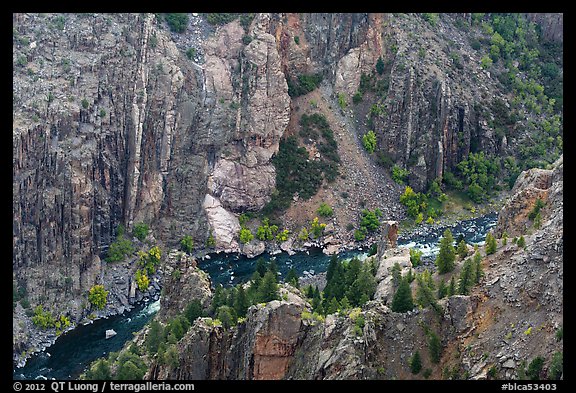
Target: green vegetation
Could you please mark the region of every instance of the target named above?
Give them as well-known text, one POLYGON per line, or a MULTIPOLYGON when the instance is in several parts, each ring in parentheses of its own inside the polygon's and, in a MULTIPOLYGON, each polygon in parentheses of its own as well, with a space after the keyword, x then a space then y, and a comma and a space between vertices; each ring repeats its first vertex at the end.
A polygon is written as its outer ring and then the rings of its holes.
POLYGON ((284 229, 277 234, 275 239, 276 239, 277 242, 280 243, 287 241, 289 237, 290 233, 291 232, 287 229, 284 229))
POLYGON ((520 239, 519 237, 516 244, 519 246, 517 247, 524 248, 526 244, 523 234, 521 237, 520 235, 520 239))
POLYGON ((535 220, 538 215, 539 213, 540 215, 540 211, 545 205, 544 201, 539 198, 537 198, 533 207, 528 216, 529 220, 535 220))
POLYGON ((288 93, 292 98, 297 97, 308 93, 314 90, 319 86, 323 79, 322 74, 300 74, 296 79, 290 78, 287 79, 288 89, 288 93))
POLYGON ((317 210, 317 213, 322 217, 331 217, 333 214, 333 209, 327 204, 323 202, 322 202, 317 210))
POLYGON ((294 36, 294 41, 298 46, 300 43, 300 41, 299 36, 294 36))
POLYGON ((553 380, 560 380, 561 377, 563 373, 563 353, 561 352, 555 352, 552 358, 551 363, 548 370, 548 379, 553 380))
POLYGON ((376 136, 374 132, 375 131, 368 131, 363 137, 362 139, 363 145, 366 151, 371 154, 375 151, 377 143, 376 136))
POLYGON ((456 255, 457 253, 462 259, 466 257, 468 253, 468 248, 466 243, 464 239, 462 239, 458 244, 456 251, 456 255))
POLYGON ((88 297, 89 303, 97 309, 100 310, 104 308, 107 302, 107 297, 109 292, 105 290, 103 285, 94 285, 89 291, 88 297))
POLYGON ((540 376, 542 372, 542 369, 544 365, 544 358, 543 358, 539 356, 532 360, 528 366, 528 368, 526 371, 526 376, 531 380, 541 380, 540 376))
POLYGON ((88 109, 89 105, 89 101, 85 98, 83 98, 81 102, 81 104, 84 109, 88 109))
POLYGON ((189 60, 193 60, 193 59, 196 55, 197 51, 196 48, 191 48, 193 47, 189 48, 188 48, 186 52, 186 55, 189 60))
POLYGON ((136 271, 135 278, 138 289, 143 292, 147 290, 150 284, 150 281, 145 271, 139 269, 136 271))
POLYGON ((224 25, 231 22, 236 19, 238 18, 239 14, 235 13, 209 13, 205 14, 207 22, 213 25, 224 25))
POLYGON ((151 275, 155 273, 157 267, 161 261, 161 251, 158 246, 154 246, 147 253, 139 251, 139 255, 138 266, 144 270, 147 275, 151 275))
POLYGON ((86 379, 91 380, 111 380, 112 376, 109 362, 106 359, 102 358, 92 364, 88 371, 86 373, 86 379))
POLYGON ((164 18, 169 27, 172 32, 178 33, 182 33, 187 29, 189 19, 187 13, 168 13, 164 14, 164 18))
POLYGON ((442 315, 442 309, 437 302, 435 296, 436 286, 431 274, 426 268, 423 273, 416 275, 417 285, 416 300, 416 304, 424 308, 430 306, 440 315, 442 315))
POLYGON ((422 13, 421 15, 424 20, 425 20, 433 26, 437 26, 436 25, 439 19, 439 14, 437 13, 422 13))
POLYGON ((311 232, 314 238, 316 239, 322 236, 324 230, 327 224, 323 223, 319 223, 319 221, 318 217, 316 217, 312 220, 311 225, 311 232))
POLYGON ((403 276, 393 298, 391 307, 392 311, 397 312, 404 312, 411 311, 414 307, 412 293, 408 279, 403 276))
POLYGON ((401 185, 402 185, 406 184, 409 175, 409 171, 400 167, 396 165, 394 165, 391 172, 392 179, 397 183, 401 185))
POLYGON ((273 240, 275 236, 275 235, 278 231, 278 226, 276 225, 271 225, 269 224, 269 220, 268 218, 264 218, 261 225, 258 227, 256 236, 259 240, 263 241, 268 240, 273 240))
POLYGON ((372 263, 368 262, 363 263, 355 257, 349 261, 341 261, 335 256, 333 256, 328 267, 326 278, 327 282, 323 292, 318 291, 317 288, 313 291, 310 286, 307 292, 307 296, 312 299, 313 310, 320 315, 326 315, 352 307, 357 307, 361 306, 373 297, 376 287, 376 283, 374 275, 374 267, 372 263))
POLYGON ((251 231, 247 228, 241 228, 239 234, 239 239, 241 243, 248 243, 254 239, 254 236, 251 231))
POLYGON ((433 364, 439 364, 442 352, 442 345, 439 337, 434 331, 428 331, 428 343, 429 349, 430 359, 433 364))
POLYGON ((458 178, 448 171, 444 177, 444 183, 451 188, 458 190, 462 190, 466 189, 466 193, 471 200, 477 203, 485 201, 493 190, 495 190, 497 176, 500 172, 500 159, 492 157, 486 157, 482 151, 478 153, 470 153, 467 159, 463 160, 457 165, 458 173, 458 178))
POLYGON ((485 245, 486 254, 489 255, 493 254, 496 252, 497 244, 496 240, 492 234, 491 232, 488 232, 486 236, 485 245))
POLYGON ((326 119, 323 115, 316 113, 311 115, 303 115, 300 121, 301 129, 299 134, 306 143, 315 143, 318 150, 321 154, 321 158, 316 160, 310 159, 308 152, 304 147, 300 147, 297 137, 292 136, 280 141, 279 152, 271 159, 276 169, 276 180, 277 190, 273 193, 271 201, 263 208, 262 213, 267 215, 287 209, 291 205, 293 194, 298 193, 300 197, 306 200, 316 194, 324 179, 329 182, 335 181, 338 175, 338 168, 340 161, 337 151, 337 143, 326 119))
POLYGON ((147 236, 149 232, 149 227, 147 224, 143 223, 136 223, 134 226, 133 231, 133 235, 141 241, 145 241, 144 240, 147 236))
POLYGON ((451 231, 448 229, 446 229, 440 242, 440 250, 435 262, 438 269, 438 274, 444 274, 450 272, 454 270, 455 264, 455 250, 453 245, 454 241, 451 231))
POLYGON ((412 264, 413 267, 416 267, 420 265, 421 263, 421 257, 423 253, 423 252, 417 249, 413 248, 411 248, 409 252, 410 252, 410 260, 412 264))
POLYGON ((106 262, 115 262, 124 260, 124 258, 130 255, 135 251, 130 240, 124 239, 122 235, 119 235, 115 241, 109 246, 107 253, 106 262))
POLYGON ((377 61, 376 64, 376 70, 380 76, 381 75, 384 73, 385 68, 385 64, 381 56, 380 56, 377 61))
POLYGON ((337 97, 338 99, 338 104, 342 111, 343 111, 346 109, 347 105, 346 98, 344 93, 339 93, 337 97))
POLYGON ((206 247, 211 248, 215 247, 216 245, 216 240, 213 234, 212 229, 210 229, 208 239, 207 237, 206 243, 206 247))
POLYGON ((417 351, 410 357, 409 362, 410 369, 412 373, 413 374, 417 374, 421 371, 422 367, 422 363, 421 358, 419 351, 417 351))

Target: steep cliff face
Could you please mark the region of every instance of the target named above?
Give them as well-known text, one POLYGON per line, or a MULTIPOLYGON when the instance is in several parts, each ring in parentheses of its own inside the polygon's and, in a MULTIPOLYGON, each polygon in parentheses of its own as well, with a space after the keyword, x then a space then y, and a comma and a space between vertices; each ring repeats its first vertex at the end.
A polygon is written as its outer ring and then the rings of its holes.
POLYGON ((267 22, 265 14, 255 19, 250 32, 255 38, 248 46, 241 41, 245 31, 237 21, 217 30, 210 38, 201 35, 205 60, 203 66, 190 61, 154 15, 48 14, 15 14, 13 166, 14 184, 13 264, 16 286, 28 288, 28 299, 32 305, 41 304, 57 313, 66 312, 77 322, 85 308, 81 304, 89 288, 101 281, 108 264, 101 261, 120 223, 130 229, 135 222, 150 223, 159 242, 175 243, 186 233, 203 243, 212 227, 220 248, 237 249, 234 237, 237 220, 229 211, 261 208, 275 187, 275 171, 269 161, 288 122, 289 100, 273 37, 264 32, 267 22), (219 204, 227 210, 213 212, 211 208, 219 204))
MULTIPOLYGON (((486 105, 475 105, 502 95, 492 74, 479 69, 479 53, 472 51, 464 33, 455 27, 459 15, 443 16, 435 31, 418 14, 257 14, 247 27, 236 21, 214 28, 200 16, 190 15, 190 26, 183 34, 171 33, 163 20, 152 14, 13 14, 13 278, 16 287, 27 288, 27 300, 78 321, 87 313, 86 293, 95 283, 104 283, 111 292, 112 304, 125 304, 126 291, 133 292, 134 283, 102 260, 120 223, 130 230, 137 221, 150 224, 158 245, 175 246, 185 233, 193 236, 197 245, 203 244, 212 230, 218 250, 256 254, 265 250, 262 242, 241 249, 237 237, 239 212, 261 210, 275 189, 275 169, 270 161, 286 131, 297 121, 285 80, 302 74, 321 73, 325 78, 319 107, 327 114, 337 110, 336 96, 342 94, 350 106, 329 120, 336 125, 339 143, 350 142, 348 148, 339 148, 342 159, 352 163, 334 186, 326 185, 334 198, 347 175, 351 193, 367 184, 380 187, 368 198, 358 192, 351 200, 363 203, 370 198, 390 207, 387 219, 401 219, 397 201, 398 187, 378 171, 368 155, 357 161, 361 135, 371 127, 377 132, 380 148, 396 162, 412 170, 410 182, 418 192, 474 150, 506 155, 514 151, 514 141, 497 136, 487 122, 493 117, 486 105), (372 74, 380 56, 386 63, 382 78, 389 82, 389 88, 379 99, 369 92, 365 103, 382 105, 383 109, 367 123, 368 105, 350 109, 351 98, 360 87, 363 74, 372 74), (356 164, 362 164, 361 175, 353 174, 356 164), (186 52, 194 46, 198 53, 189 57, 186 52), (458 47, 459 61, 452 54, 458 47)), ((334 232, 356 218, 360 209, 344 200, 341 210, 349 210, 334 232)), ((539 19, 554 40, 563 19, 539 19)), ((134 258, 125 263, 127 271, 134 268, 134 258)), ((19 308, 14 324, 25 315, 19 308)))

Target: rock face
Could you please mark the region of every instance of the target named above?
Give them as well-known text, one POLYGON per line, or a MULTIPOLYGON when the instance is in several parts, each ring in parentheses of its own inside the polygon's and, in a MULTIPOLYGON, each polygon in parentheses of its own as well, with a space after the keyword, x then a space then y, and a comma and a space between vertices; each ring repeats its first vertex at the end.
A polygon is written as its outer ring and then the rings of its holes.
MULTIPOLYGON (((16 286, 28 288, 28 299, 32 305, 40 304, 56 313, 67 312, 74 321, 82 315, 81 298, 103 275, 101 259, 115 236, 115 228, 121 223, 130 230, 136 221, 150 224, 159 241, 174 244, 185 234, 191 234, 198 243, 203 243, 212 227, 219 250, 239 250, 235 239, 239 228, 237 220, 230 211, 259 210, 275 188, 275 172, 270 160, 288 123, 290 101, 274 37, 265 32, 269 17, 260 14, 254 21, 250 46, 241 42, 244 30, 237 21, 220 29, 208 39, 200 32, 205 62, 201 65, 191 62, 176 45, 169 32, 153 14, 71 14, 64 16, 53 14, 14 14, 15 31, 21 39, 38 37, 31 46, 16 44, 14 58, 27 57, 31 74, 21 67, 14 67, 13 186, 13 264, 16 286), (63 24, 62 29, 49 27, 54 23, 63 24)), ((112 290, 116 284, 105 283, 112 290)))
MULTIPOLYGON (((529 214, 533 209, 538 198, 544 203, 548 203, 549 195, 553 184, 558 187, 558 179, 562 178, 563 157, 555 164, 556 170, 532 169, 522 172, 517 179, 511 192, 512 196, 501 210, 499 214, 497 227, 495 232, 497 236, 501 236, 506 231, 510 237, 516 237, 526 232, 533 224, 533 220, 529 220, 529 214)), ((546 211, 551 209, 544 207, 543 215, 546 211)))
POLYGON ((193 300, 199 300, 205 309, 209 306, 212 295, 208 275, 197 267, 197 262, 192 258, 180 252, 173 251, 169 254, 165 272, 163 286, 164 290, 160 300, 160 310, 158 314, 158 318, 163 321, 167 320, 183 312, 188 304, 193 300))
POLYGON ((298 297, 291 296, 292 301, 272 301, 263 306, 252 306, 248 311, 246 322, 242 323, 235 332, 226 332, 220 327, 210 327, 205 319, 199 319, 179 344, 180 356, 180 366, 176 369, 154 363, 147 378, 151 379, 281 379, 285 376, 299 341, 302 320, 300 316, 305 303, 298 297))
MULTIPOLYGON (((237 20, 214 29, 196 14, 184 34, 172 33, 155 14, 14 14, 13 40, 13 279, 15 287, 26 289, 29 302, 57 314, 65 313, 76 323, 88 312, 84 302, 87 291, 96 283, 104 283, 115 299, 110 306, 119 311, 139 296, 133 279, 103 262, 108 247, 115 239, 117 226, 124 225, 129 233, 137 221, 150 224, 159 245, 168 249, 189 233, 197 244, 204 244, 212 229, 217 250, 242 251, 236 239, 239 228, 237 213, 262 209, 276 188, 274 167, 270 161, 293 119, 286 79, 317 72, 322 74, 330 90, 349 99, 358 89, 363 75, 372 73, 379 56, 387 62, 384 75, 390 87, 379 102, 386 110, 372 119, 380 148, 401 166, 410 169, 413 188, 420 192, 473 150, 512 156, 516 150, 514 137, 503 141, 489 125, 491 110, 480 103, 498 96, 507 101, 488 72, 478 70, 479 58, 462 32, 454 26, 459 14, 443 16, 436 32, 416 14, 257 14, 246 28, 237 20), (448 35, 461 55, 462 72, 441 40, 448 35), (185 52, 193 46, 199 52, 189 58, 185 52), (423 60, 418 57, 420 47, 428 53, 423 60)), ((536 17, 552 40, 561 41, 562 16, 536 17)), ((341 122, 354 141, 364 132, 365 124, 349 127, 367 114, 358 112, 355 119, 341 122)), ((261 243, 244 248, 251 256, 263 251, 261 243)), ((23 309, 14 312, 14 325, 27 318, 23 309)), ((13 347, 25 350, 18 338, 13 347)))

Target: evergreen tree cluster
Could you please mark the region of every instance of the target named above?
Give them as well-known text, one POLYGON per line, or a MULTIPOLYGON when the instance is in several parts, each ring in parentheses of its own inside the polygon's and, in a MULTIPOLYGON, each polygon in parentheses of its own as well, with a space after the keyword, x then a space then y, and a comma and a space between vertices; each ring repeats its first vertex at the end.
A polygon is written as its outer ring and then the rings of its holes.
POLYGON ((362 263, 359 259, 355 258, 348 261, 342 261, 333 255, 327 270, 326 277, 327 282, 324 289, 321 293, 317 287, 313 289, 310 285, 306 292, 307 297, 312 299, 312 307, 315 312, 321 315, 326 315, 353 307, 360 307, 372 298, 376 290, 375 267, 372 262, 368 262, 362 263))

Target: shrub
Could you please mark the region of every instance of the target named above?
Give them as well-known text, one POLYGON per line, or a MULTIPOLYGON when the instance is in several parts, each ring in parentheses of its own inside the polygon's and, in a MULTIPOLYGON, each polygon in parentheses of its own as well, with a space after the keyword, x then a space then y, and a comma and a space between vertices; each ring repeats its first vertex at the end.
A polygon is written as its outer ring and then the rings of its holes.
POLYGON ((275 238, 277 242, 284 242, 288 240, 290 232, 288 229, 284 229, 276 235, 276 238, 275 238))
POLYGON ((85 98, 83 98, 81 102, 82 107, 85 109, 87 109, 89 106, 89 101, 85 98))
POLYGON ((492 58, 487 55, 485 55, 481 60, 481 66, 483 69, 487 69, 491 67, 493 63, 493 62, 492 58))
POLYGON ((192 60, 196 55, 196 48, 190 48, 186 50, 186 55, 189 60, 192 60))
POLYGON ((165 19, 171 31, 178 33, 182 33, 186 30, 188 23, 188 15, 185 13, 165 13, 165 19))
POLYGON ((413 374, 417 374, 421 371, 422 367, 421 357, 419 351, 416 351, 412 356, 409 361, 410 369, 412 373, 413 374))
POLYGON ((561 352, 557 352, 553 355, 550 366, 548 370, 548 379, 553 380, 560 380, 561 377, 563 373, 563 353, 561 352))
POLYGON ((411 248, 410 251, 410 260, 412 264, 413 267, 416 267, 420 265, 421 263, 421 257, 423 253, 419 250, 414 248, 411 248))
POLYGON ((345 93, 339 93, 338 96, 338 104, 341 109, 341 110, 345 110, 347 106, 346 98, 344 94, 345 93))
POLYGON ((376 67, 375 67, 378 74, 382 75, 385 69, 385 64, 381 56, 380 56, 377 61, 376 63, 376 67))
POLYGON ((254 236, 251 231, 247 228, 241 228, 240 232, 239 233, 240 242, 243 243, 248 243, 254 239, 254 236))
POLYGON ((362 93, 359 91, 358 91, 353 95, 352 100, 354 104, 357 104, 361 102, 363 97, 362 98, 362 93))
POLYGON ((209 232, 209 235, 206 241, 206 246, 210 248, 215 247, 216 245, 216 241, 212 231, 211 229, 209 232))
POLYGON ((39 305, 34 308, 34 313, 32 317, 32 321, 34 325, 39 326, 44 329, 52 328, 55 327, 56 321, 53 316, 51 312, 47 311, 44 311, 42 306, 39 305))
POLYGON ((289 78, 287 79, 288 89, 288 94, 292 97, 297 97, 308 93, 316 89, 320 84, 323 79, 322 74, 302 74, 297 77, 297 79, 289 78))
POLYGON ((409 172, 407 169, 403 169, 397 165, 394 165, 392 169, 392 179, 397 183, 401 185, 405 184, 406 183, 408 178, 409 172))
POLYGON ((532 360, 528 366, 528 368, 526 371, 526 376, 531 380, 539 380, 540 378, 540 374, 541 374, 544 363, 544 358, 543 358, 539 356, 532 360))
POLYGON ((526 244, 525 240, 523 236, 524 235, 520 236, 520 238, 518 238, 517 243, 518 247, 524 248, 526 244))
POLYGON ((360 230, 355 230, 354 233, 354 237, 356 241, 362 241, 366 238, 366 234, 364 231, 360 230))
POLYGON ((299 36, 294 36, 294 41, 298 46, 300 43, 300 41, 299 36))
POLYGON ((327 204, 323 202, 322 202, 317 210, 317 212, 320 216, 325 217, 329 217, 333 215, 333 209, 327 204))
POLYGON ((438 364, 440 361, 442 349, 441 343, 440 339, 436 333, 430 330, 429 334, 429 338, 428 343, 429 347, 430 359, 434 364, 438 364))
POLYGON ((311 234, 312 232, 314 238, 318 238, 322 235, 326 225, 325 223, 319 223, 318 217, 315 217, 311 223, 311 234))
POLYGON ((258 227, 256 236, 259 240, 263 241, 268 240, 273 240, 275 234, 278 230, 278 226, 269 224, 269 219, 265 218, 262 223, 262 225, 258 227))
POLYGON ((374 132, 375 131, 370 130, 364 135, 362 139, 363 145, 366 151, 370 154, 374 152, 377 144, 376 136, 374 132))
POLYGON ((146 273, 139 269, 136 271, 135 278, 136 282, 139 290, 143 292, 147 290, 150 284, 150 281, 146 273))
POLYGON ((120 235, 116 240, 116 241, 111 244, 107 252, 106 262, 114 262, 121 261, 127 256, 133 253, 134 249, 130 240, 125 239, 120 235))
POLYGON ((103 285, 94 285, 89 291, 88 298, 89 302, 97 309, 103 309, 107 302, 107 297, 109 292, 105 290, 103 285))
POLYGON ((135 223, 133 231, 133 235, 141 241, 145 241, 144 240, 147 236, 149 232, 149 227, 147 224, 143 223, 135 223))
POLYGON ((531 220, 535 220, 536 216, 540 213, 540 211, 545 205, 544 201, 539 198, 537 198, 534 206, 527 217, 531 220))

